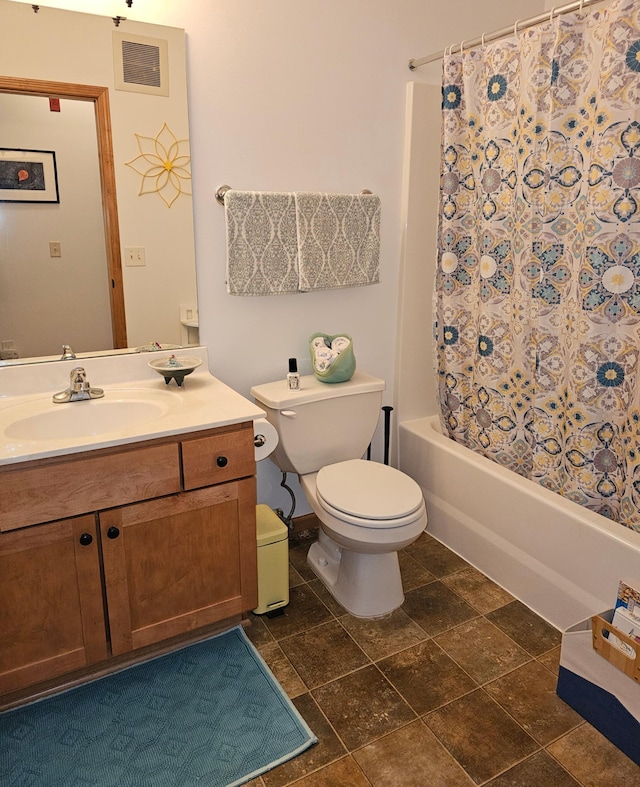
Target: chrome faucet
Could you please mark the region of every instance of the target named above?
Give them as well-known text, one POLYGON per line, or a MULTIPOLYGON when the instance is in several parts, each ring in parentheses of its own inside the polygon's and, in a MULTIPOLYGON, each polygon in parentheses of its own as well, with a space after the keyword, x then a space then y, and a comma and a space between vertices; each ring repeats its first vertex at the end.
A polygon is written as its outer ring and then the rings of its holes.
POLYGON ((60 360, 76 359, 76 355, 70 345, 64 344, 62 349, 63 353, 60 360))
POLYGON ((99 388, 93 388, 87 380, 84 367, 75 367, 70 374, 70 384, 68 389, 57 393, 53 395, 53 403, 62 403, 94 399, 104 397, 104 390, 99 388))

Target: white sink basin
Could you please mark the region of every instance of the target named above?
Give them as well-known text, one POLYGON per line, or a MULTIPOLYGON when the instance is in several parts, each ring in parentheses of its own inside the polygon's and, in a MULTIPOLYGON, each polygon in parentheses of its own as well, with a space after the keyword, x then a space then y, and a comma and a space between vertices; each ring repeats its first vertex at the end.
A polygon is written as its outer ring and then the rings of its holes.
POLYGON ((0 367, 0 471, 3 466, 138 443, 245 423, 265 416, 262 409, 211 375, 206 346, 171 350, 179 360, 196 357, 203 362, 179 387, 172 380, 169 385, 148 365, 150 353, 119 351, 91 356, 82 361, 89 381, 105 391, 102 399, 65 403, 53 403, 52 396, 64 388, 79 360, 55 360, 0 367))
POLYGON ((10 417, 3 431, 6 437, 13 440, 42 441, 80 438, 117 432, 142 426, 165 415, 175 402, 176 394, 168 392, 142 391, 113 391, 101 399, 55 404, 50 399, 34 401, 10 408, 4 413, 10 417))

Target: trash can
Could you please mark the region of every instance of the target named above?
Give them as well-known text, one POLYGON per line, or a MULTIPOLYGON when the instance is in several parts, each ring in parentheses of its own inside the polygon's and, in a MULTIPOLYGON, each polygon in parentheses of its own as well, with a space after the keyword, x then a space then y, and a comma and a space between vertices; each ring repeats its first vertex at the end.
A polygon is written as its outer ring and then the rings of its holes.
POLYGON ((252 611, 257 614, 282 614, 282 608, 288 604, 289 600, 288 537, 287 527, 268 505, 261 504, 256 506, 257 549, 258 593, 258 606, 252 611))

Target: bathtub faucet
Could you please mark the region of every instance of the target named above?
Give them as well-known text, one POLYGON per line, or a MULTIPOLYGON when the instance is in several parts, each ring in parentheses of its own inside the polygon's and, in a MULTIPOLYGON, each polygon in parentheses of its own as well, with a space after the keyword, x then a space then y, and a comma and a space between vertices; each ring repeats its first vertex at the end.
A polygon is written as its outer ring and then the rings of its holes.
POLYGON ((99 388, 93 388, 86 378, 86 370, 82 367, 75 367, 70 374, 70 383, 69 388, 53 395, 53 403, 62 403, 94 399, 104 397, 104 390, 99 388))

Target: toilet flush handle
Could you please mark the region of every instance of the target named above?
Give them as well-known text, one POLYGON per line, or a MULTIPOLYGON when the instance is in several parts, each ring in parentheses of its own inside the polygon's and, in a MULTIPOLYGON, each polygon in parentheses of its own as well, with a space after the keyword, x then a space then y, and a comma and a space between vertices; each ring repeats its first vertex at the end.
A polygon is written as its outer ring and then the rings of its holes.
POLYGON ((282 416, 290 418, 295 418, 297 414, 296 411, 292 410, 282 410, 281 413, 282 416))

